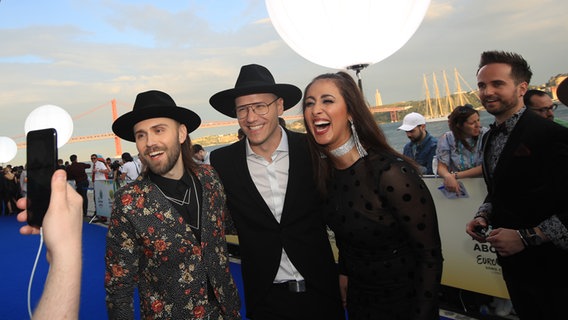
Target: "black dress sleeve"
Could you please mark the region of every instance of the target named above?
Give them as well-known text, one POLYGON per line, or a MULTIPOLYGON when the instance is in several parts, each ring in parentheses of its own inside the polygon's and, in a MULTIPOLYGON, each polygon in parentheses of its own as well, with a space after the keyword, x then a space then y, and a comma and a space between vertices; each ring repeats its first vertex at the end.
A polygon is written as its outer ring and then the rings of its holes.
POLYGON ((443 261, 436 211, 433 199, 427 187, 422 179, 410 164, 401 159, 394 159, 378 170, 378 191, 382 205, 389 208, 400 225, 408 240, 416 256, 417 266, 416 292, 419 306, 419 316, 415 319, 438 319, 439 305, 438 293, 440 289, 443 261))

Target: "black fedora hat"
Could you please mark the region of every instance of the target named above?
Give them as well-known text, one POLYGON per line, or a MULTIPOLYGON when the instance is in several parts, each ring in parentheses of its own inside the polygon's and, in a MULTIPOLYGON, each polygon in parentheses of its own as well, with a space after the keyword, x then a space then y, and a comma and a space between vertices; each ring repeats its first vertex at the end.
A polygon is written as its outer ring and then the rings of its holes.
POLYGON ((279 97, 283 98, 284 102, 284 110, 291 108, 299 102, 302 96, 301 90, 296 86, 289 84, 277 84, 269 70, 265 67, 257 64, 251 64, 242 66, 234 88, 222 91, 215 94, 209 100, 210 104, 218 111, 232 118, 236 118, 235 109, 235 99, 238 97, 251 94, 268 93, 272 93, 279 97))
POLYGON ((201 123, 200 117, 194 112, 186 108, 177 106, 173 99, 167 94, 163 92, 155 90, 151 90, 138 94, 134 103, 133 110, 121 116, 114 121, 112 125, 112 130, 116 135, 125 140, 135 142, 134 131, 135 124, 146 119, 164 117, 173 119, 187 126, 188 134, 198 128, 201 123))
POLYGON ((566 106, 568 106, 568 77, 567 77, 558 85, 556 93, 557 93, 557 97, 560 101, 560 102, 566 106))

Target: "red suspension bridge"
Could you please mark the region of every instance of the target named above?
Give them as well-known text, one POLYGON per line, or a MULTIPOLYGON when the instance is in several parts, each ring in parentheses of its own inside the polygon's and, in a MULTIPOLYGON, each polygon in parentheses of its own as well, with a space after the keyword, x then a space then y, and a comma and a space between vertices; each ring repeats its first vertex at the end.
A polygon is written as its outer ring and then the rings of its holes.
MULTIPOLYGON (((121 139, 111 132, 105 133, 81 136, 75 136, 71 137, 68 143, 74 143, 98 140, 114 139, 116 154, 118 155, 122 154, 121 139)), ((104 110, 110 106, 112 114, 112 121, 118 119, 117 103, 116 99, 113 99, 109 102, 98 106, 72 117, 74 121, 100 110, 104 110)), ((371 112, 387 112, 391 113, 391 120, 398 121, 397 112, 410 108, 410 106, 406 107, 379 107, 370 107, 371 112)), ((199 129, 208 128, 212 128, 238 125, 237 120, 231 120, 227 121, 214 121, 201 123, 199 129)), ((282 116, 287 121, 298 120, 302 119, 302 115, 293 115, 289 116, 282 116)), ((17 143, 18 149, 22 149, 26 147, 26 142, 17 143)), ((26 135, 19 135, 11 138, 15 140, 23 139, 26 135)))

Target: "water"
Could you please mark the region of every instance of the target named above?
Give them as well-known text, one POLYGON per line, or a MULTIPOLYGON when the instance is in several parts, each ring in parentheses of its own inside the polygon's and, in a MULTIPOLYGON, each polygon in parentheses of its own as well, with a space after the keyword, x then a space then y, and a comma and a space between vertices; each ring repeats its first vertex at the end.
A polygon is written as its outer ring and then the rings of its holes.
MULTIPOLYGON (((388 140, 389 144, 397 151, 402 152, 404 145, 409 142, 409 141, 404 131, 396 130, 401 124, 401 122, 395 122, 393 123, 386 123, 380 124, 380 126, 388 140)), ((450 131, 446 120, 437 120, 435 121, 428 121, 426 125, 427 131, 435 137, 438 138, 445 132, 450 131)), ((480 113, 480 121, 483 127, 487 127, 494 122, 494 117, 483 109, 480 113)), ((568 107, 560 104, 555 113, 555 117, 568 121, 568 107)), ((204 147, 207 151, 211 151, 223 146, 221 144, 216 146, 212 146, 204 147)))
MULTIPOLYGON (((405 132, 396 129, 402 124, 400 122, 394 123, 380 124, 380 126, 384 132, 389 142, 394 149, 400 152, 402 152, 404 145, 409 142, 405 132)), ((446 120, 438 120, 436 121, 431 121, 426 123, 426 128, 429 133, 438 139, 445 132, 450 131, 446 120)), ((480 121, 482 126, 487 127, 494 122, 494 116, 483 110, 479 111, 480 115, 480 121)), ((568 107, 560 104, 555 113, 555 117, 568 121, 568 107)))

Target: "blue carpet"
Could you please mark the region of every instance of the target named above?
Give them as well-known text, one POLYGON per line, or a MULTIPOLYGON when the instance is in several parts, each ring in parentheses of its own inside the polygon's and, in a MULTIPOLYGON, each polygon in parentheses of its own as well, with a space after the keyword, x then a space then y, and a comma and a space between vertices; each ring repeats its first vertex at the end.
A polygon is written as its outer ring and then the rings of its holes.
MULTIPOLYGON (((18 222, 14 216, 0 216, 0 249, 3 253, 4 258, 0 266, 0 303, 1 307, 0 320, 29 319, 28 313, 27 294, 29 280, 39 244, 40 236, 24 236, 19 234, 19 229, 22 224, 18 222)), ((105 239, 107 228, 97 225, 85 223, 83 227, 83 265, 80 310, 79 319, 94 320, 107 319, 104 284, 104 263, 105 239)), ((45 248, 44 246, 35 272, 31 294, 31 305, 33 310, 40 299, 49 266, 45 258, 45 248)), ((242 284, 239 264, 231 263, 231 271, 236 282, 240 293, 242 293, 242 284)), ((136 292, 135 297, 136 320, 140 318, 138 308, 139 304, 136 292)), ((243 316, 245 311, 243 302, 242 310, 243 316)))
MULTIPOLYGON (((19 229, 22 224, 18 222, 14 216, 0 216, 0 249, 5 257, 0 265, 0 303, 1 309, 0 320, 28 319, 27 294, 29 280, 39 244, 40 236, 24 236, 19 234, 19 229)), ((90 320, 99 320, 108 318, 106 310, 104 283, 104 263, 105 239, 107 228, 99 225, 85 223, 83 227, 83 265, 80 310, 79 319, 90 320)), ((40 299, 49 266, 45 258, 45 247, 44 245, 34 276, 31 297, 32 311, 40 299)), ((240 264, 231 263, 231 270, 239 291, 242 305, 241 311, 244 320, 245 310, 240 264)), ((140 319, 138 296, 135 292, 134 300, 136 319, 140 319)), ((441 316, 440 319, 451 319, 441 316)))

